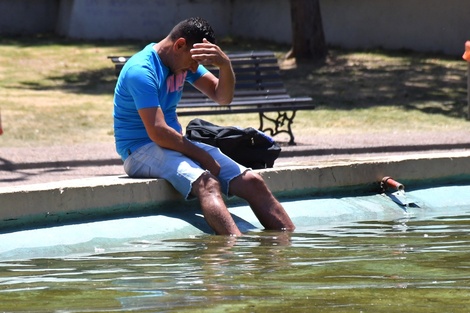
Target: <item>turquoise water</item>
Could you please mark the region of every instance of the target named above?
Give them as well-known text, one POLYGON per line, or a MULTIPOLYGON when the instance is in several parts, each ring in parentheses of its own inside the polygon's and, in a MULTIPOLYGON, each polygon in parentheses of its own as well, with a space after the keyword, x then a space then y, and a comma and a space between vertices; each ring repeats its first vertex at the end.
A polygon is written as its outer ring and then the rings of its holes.
MULTIPOLYGON (((179 230, 180 236, 166 236, 157 230, 158 222, 163 219, 165 227, 178 220, 146 217, 69 226, 0 235, 0 311, 9 312, 308 312, 467 312, 470 304, 470 186, 451 186, 409 191, 406 195, 417 204, 406 210, 383 195, 310 199, 283 202, 299 228, 293 233, 269 232, 249 228, 245 236, 238 238, 211 235, 182 224, 179 230)), ((232 210, 247 222, 245 207, 232 210)), ((245 227, 257 226, 250 219, 245 227)))

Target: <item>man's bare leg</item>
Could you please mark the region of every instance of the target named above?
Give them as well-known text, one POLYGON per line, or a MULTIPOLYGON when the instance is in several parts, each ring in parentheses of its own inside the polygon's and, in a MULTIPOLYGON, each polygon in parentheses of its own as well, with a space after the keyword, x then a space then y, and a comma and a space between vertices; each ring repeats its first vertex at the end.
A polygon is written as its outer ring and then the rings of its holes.
POLYGON ((286 212, 283 207, 273 195, 260 175, 252 171, 248 171, 243 174, 233 179, 230 184, 230 193, 246 200, 261 223, 267 230, 284 230, 293 231, 295 226, 286 212))
POLYGON ((211 173, 205 173, 194 182, 192 188, 192 193, 199 199, 202 211, 205 219, 211 228, 219 235, 229 235, 240 236, 241 233, 229 212, 224 202, 221 194, 220 185, 217 179, 211 173))

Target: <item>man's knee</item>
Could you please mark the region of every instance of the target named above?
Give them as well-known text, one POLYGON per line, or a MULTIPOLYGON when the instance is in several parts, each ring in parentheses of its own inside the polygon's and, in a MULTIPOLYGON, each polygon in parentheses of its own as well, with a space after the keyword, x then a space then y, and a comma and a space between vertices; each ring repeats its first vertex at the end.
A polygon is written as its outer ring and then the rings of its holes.
POLYGON ((254 187, 259 186, 265 186, 265 183, 262 177, 258 173, 251 171, 247 171, 243 176, 244 183, 254 187))
POLYGON ((206 172, 200 176, 192 185, 192 189, 191 192, 194 196, 198 197, 203 194, 212 193, 219 193, 221 192, 221 188, 220 183, 217 178, 209 172, 206 172))
POLYGON ((264 194, 266 192, 270 192, 265 182, 261 176, 257 173, 252 171, 248 171, 232 180, 230 187, 231 192, 236 195, 260 194, 264 194))

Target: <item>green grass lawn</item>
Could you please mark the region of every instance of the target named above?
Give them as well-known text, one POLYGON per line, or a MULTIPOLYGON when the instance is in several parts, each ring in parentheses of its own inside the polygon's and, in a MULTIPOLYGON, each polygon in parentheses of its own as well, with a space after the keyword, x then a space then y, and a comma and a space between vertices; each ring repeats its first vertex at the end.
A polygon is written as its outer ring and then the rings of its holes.
MULTIPOLYGON (((459 58, 403 52, 371 51, 363 52, 331 49, 328 59, 325 63, 305 62, 296 64, 290 61, 282 62, 282 73, 288 91, 293 95, 307 95, 312 97, 319 107, 315 111, 298 112, 294 124, 294 133, 298 136, 323 133, 384 132, 399 128, 415 131, 431 131, 464 129, 469 125, 466 119, 467 101, 467 64, 459 58)), ((46 37, 0 38, 0 109, 4 133, 0 138, 1 146, 36 146, 113 141, 112 112, 113 89, 116 79, 113 65, 107 55, 131 55, 142 48, 147 42, 86 42, 46 37)), ((254 43, 232 40, 222 40, 220 44, 226 51, 267 49, 275 51, 280 57, 288 51, 289 47, 260 42, 254 43)), ((214 116, 206 117, 213 122, 224 125, 258 126, 258 118, 256 114, 214 116)), ((192 118, 186 117, 180 119, 184 126, 192 118)))

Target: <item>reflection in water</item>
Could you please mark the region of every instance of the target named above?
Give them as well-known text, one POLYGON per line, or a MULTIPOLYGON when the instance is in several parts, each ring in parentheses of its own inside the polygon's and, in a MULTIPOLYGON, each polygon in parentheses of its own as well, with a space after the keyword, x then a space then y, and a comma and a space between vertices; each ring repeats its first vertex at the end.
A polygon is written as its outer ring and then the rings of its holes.
POLYGON ((0 306, 1 311, 70 312, 114 312, 135 310, 141 312, 196 312, 200 311, 259 312, 462 312, 468 311, 470 284, 470 263, 469 210, 464 209, 461 215, 447 217, 437 216, 427 219, 409 217, 394 221, 378 221, 347 223, 340 225, 299 229, 295 233, 273 232, 252 232, 240 238, 205 235, 188 239, 156 241, 146 240, 128 242, 125 252, 105 253, 76 257, 21 260, 0 263, 0 306))

